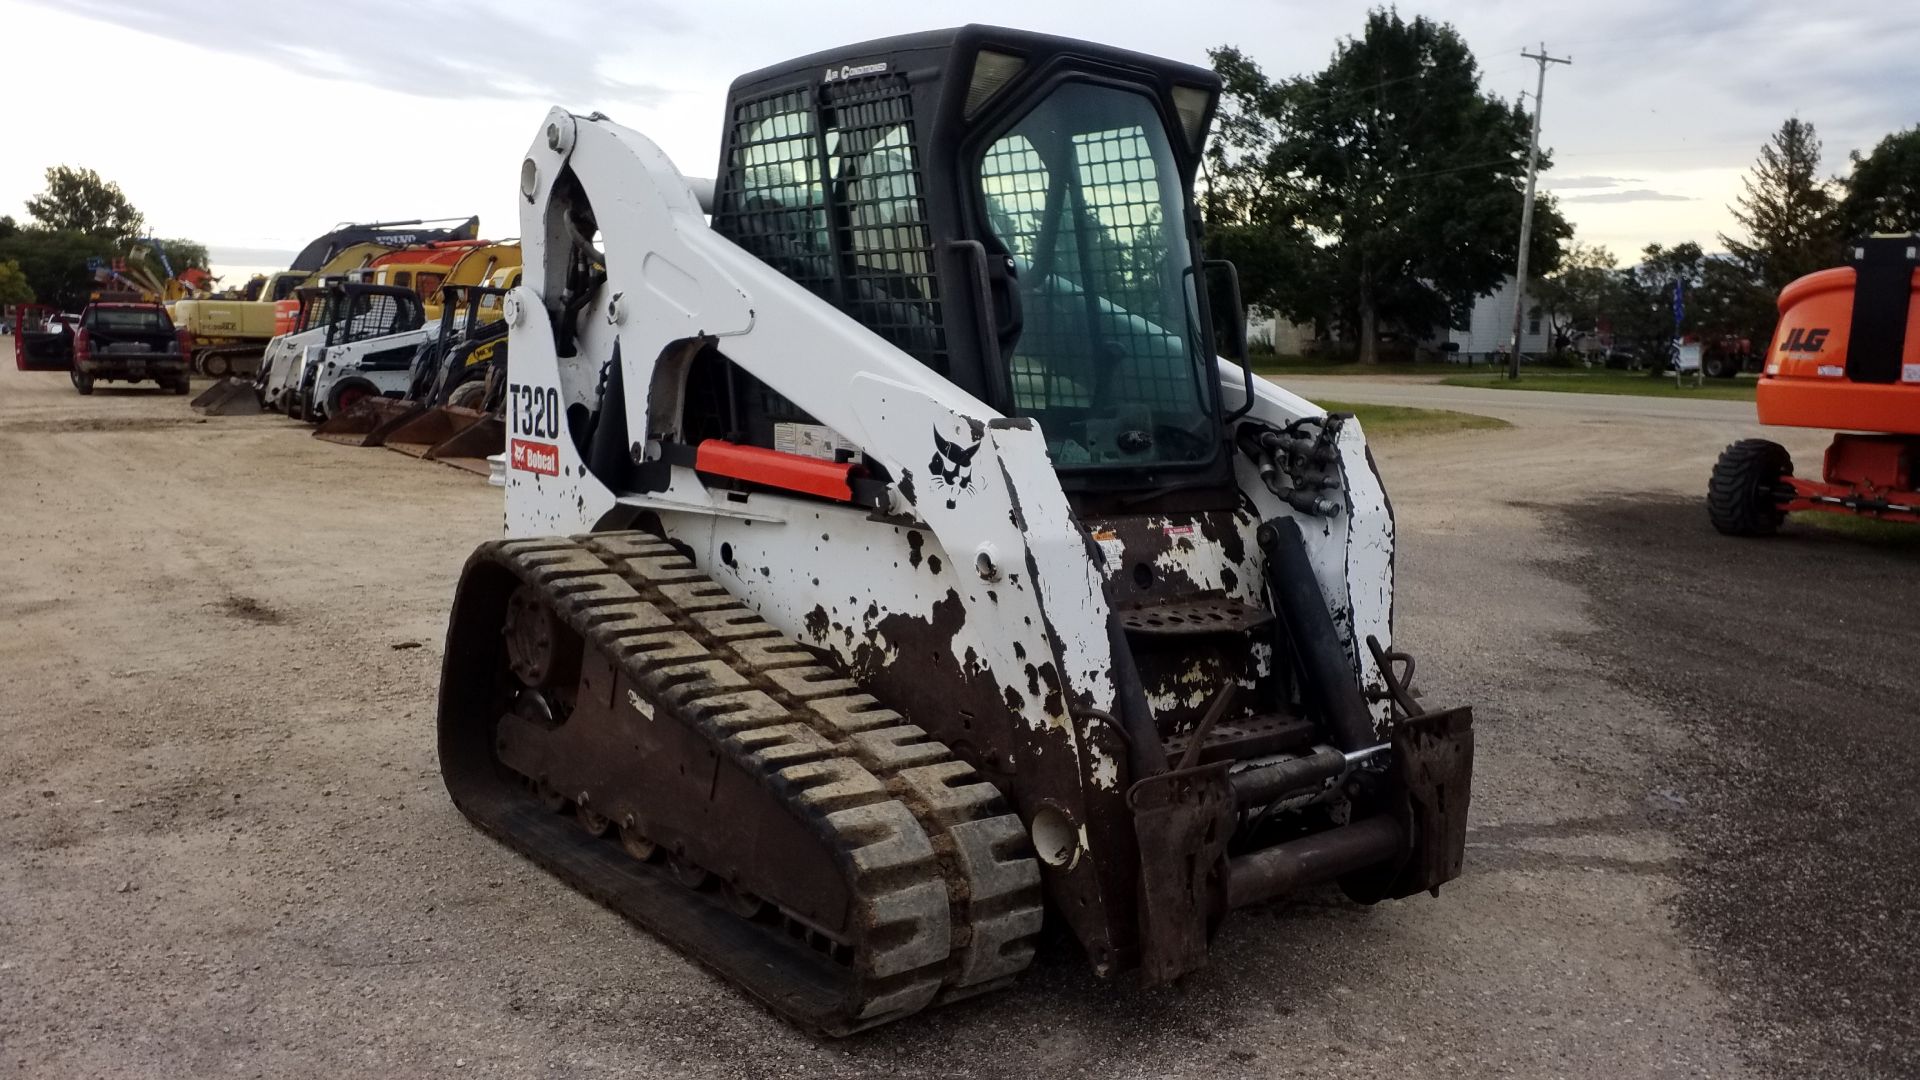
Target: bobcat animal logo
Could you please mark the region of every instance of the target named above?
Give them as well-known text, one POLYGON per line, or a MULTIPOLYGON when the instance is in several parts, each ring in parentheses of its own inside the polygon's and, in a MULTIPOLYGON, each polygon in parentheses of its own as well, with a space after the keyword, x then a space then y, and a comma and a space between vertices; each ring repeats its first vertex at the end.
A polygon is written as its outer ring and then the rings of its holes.
MULTIPOLYGON (((936 485, 955 491, 973 489, 972 461, 982 443, 977 439, 969 446, 963 447, 944 438, 936 428, 934 435, 935 450, 928 466, 936 485)), ((946 503, 949 509, 954 507, 954 500, 950 499, 946 503)))

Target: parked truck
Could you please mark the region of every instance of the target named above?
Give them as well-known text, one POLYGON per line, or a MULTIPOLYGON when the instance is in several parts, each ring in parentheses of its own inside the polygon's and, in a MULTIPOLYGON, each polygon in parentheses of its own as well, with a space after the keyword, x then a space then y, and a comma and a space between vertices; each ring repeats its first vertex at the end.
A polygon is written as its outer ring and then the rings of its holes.
POLYGON ((164 305, 158 302, 93 302, 82 312, 79 328, 72 336, 70 378, 78 393, 91 395, 97 381, 154 381, 167 391, 185 395, 189 388, 189 345, 186 335, 176 329, 164 305))

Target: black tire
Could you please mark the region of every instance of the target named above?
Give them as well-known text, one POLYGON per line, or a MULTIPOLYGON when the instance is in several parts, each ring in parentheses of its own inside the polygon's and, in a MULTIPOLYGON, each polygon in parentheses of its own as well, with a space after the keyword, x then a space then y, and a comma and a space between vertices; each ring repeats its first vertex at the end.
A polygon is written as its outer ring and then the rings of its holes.
POLYGON ((475 378, 462 383, 448 395, 447 405, 472 409, 478 412, 484 408, 486 395, 486 387, 484 379, 475 378))
POLYGON ((76 367, 70 370, 70 378, 75 389, 82 395, 91 395, 94 389, 95 381, 93 376, 83 373, 76 367))
POLYGON ((1707 355, 1703 360, 1702 369, 1706 376, 1718 379, 1734 377, 1741 368, 1737 358, 1723 354, 1716 353, 1707 355))
POLYGON ((168 383, 163 384, 164 388, 176 395, 184 395, 190 392, 190 378, 184 375, 168 383))
POLYGON ((1725 535, 1743 537, 1773 536, 1786 517, 1778 498, 1784 490, 1783 479, 1793 476, 1793 464, 1786 448, 1767 440, 1745 439, 1731 445, 1720 455, 1713 472, 1708 494, 1709 516, 1716 530, 1725 535))
MULTIPOLYGON (((341 415, 359 400, 365 397, 381 397, 379 389, 368 381, 356 379, 341 382, 330 390, 326 403, 326 419, 341 415)), ((309 414, 308 419, 320 419, 309 414)))

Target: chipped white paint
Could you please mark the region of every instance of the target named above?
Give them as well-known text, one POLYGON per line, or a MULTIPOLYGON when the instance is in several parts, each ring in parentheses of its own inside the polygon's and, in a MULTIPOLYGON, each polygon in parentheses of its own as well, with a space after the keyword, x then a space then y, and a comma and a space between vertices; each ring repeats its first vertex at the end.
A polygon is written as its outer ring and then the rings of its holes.
MULTIPOLYGON (((522 204, 523 284, 510 294, 511 383, 557 394, 568 419, 538 450, 551 472, 516 465, 511 433, 506 473, 507 531, 516 537, 580 532, 654 513, 669 536, 690 548, 701 568, 793 638, 835 654, 850 667, 932 664, 985 681, 1037 738, 1019 767, 1070 765, 1090 786, 1115 789, 1121 763, 1080 732, 1072 708, 1114 709, 1105 576, 1118 570, 1121 553, 1085 530, 1069 504, 1037 426, 1003 416, 710 229, 690 184, 652 143, 627 128, 554 110, 527 152, 522 204), (676 437, 686 370, 677 343, 703 338, 895 477, 886 514, 779 494, 723 492, 676 466, 661 491, 614 491, 588 472, 572 435, 578 409, 598 406, 603 375, 618 352, 629 448, 643 454, 676 437), (556 182, 570 171, 592 203, 607 279, 574 318, 567 349, 554 332, 572 237, 556 182), (1110 558, 1088 558, 1090 539, 1110 558)), ((1355 423, 1339 439, 1342 511, 1329 518, 1301 517, 1313 565, 1356 667, 1369 682, 1377 677, 1359 639, 1368 632, 1390 642, 1392 520, 1355 423)), ((1265 601, 1251 519, 1242 522, 1246 554, 1232 561, 1220 543, 1198 537, 1158 558, 1160 567, 1256 604, 1265 601)), ((1322 411, 1285 390, 1258 382, 1253 417, 1279 424, 1322 411)), ((1268 492, 1250 463, 1235 454, 1236 477, 1261 520, 1293 512, 1268 492)), ((1243 396, 1238 369, 1223 364, 1224 395, 1231 409, 1243 396)), ((1202 687, 1181 685, 1180 702, 1191 708, 1206 697, 1202 687)), ((1076 852, 1087 845, 1083 827, 1068 830, 1076 852)))
POLYGON ((630 689, 628 693, 629 705, 646 720, 651 721, 656 717, 653 705, 634 690, 630 689))
MULTIPOLYGON (((1371 689, 1383 685, 1378 667, 1364 643, 1366 635, 1373 634, 1384 648, 1391 648, 1394 559, 1394 525, 1390 503, 1369 458, 1363 432, 1357 420, 1347 420, 1338 438, 1339 472, 1343 485, 1341 513, 1325 518, 1299 514, 1269 492, 1246 455, 1236 455, 1236 475, 1241 489, 1252 497, 1262 520, 1285 514, 1298 521, 1307 542, 1309 558, 1349 656, 1363 685, 1371 689)), ((1300 418, 1327 415, 1319 406, 1261 378, 1253 379, 1255 401, 1248 417, 1281 427, 1300 418)), ((1242 369, 1223 360, 1220 365, 1223 401, 1231 411, 1246 401, 1242 369)), ((1370 704, 1378 727, 1390 720, 1391 703, 1380 699, 1370 704)))
POLYGON ((803 640, 852 655, 866 627, 846 633, 870 606, 930 622, 951 592, 966 616, 949 647, 961 668, 997 673, 1019 697, 1018 712, 1032 728, 1056 731, 1077 756, 1082 750, 1067 709, 1076 694, 1097 709, 1112 708, 1105 596, 1038 430, 1024 423, 1001 427, 1001 415, 711 230, 688 183, 654 144, 631 130, 554 110, 527 152, 521 230, 526 270, 513 302, 555 314, 570 234, 553 185, 569 168, 592 202, 608 279, 578 322, 574 356, 562 357, 548 318, 527 317, 511 326, 511 382, 558 390, 564 404, 594 405, 604 364, 620 349, 629 440, 637 446, 674 433, 649 428, 674 412, 648 412, 660 358, 671 342, 712 335, 726 355, 902 479, 892 510, 924 524, 924 562, 897 575, 890 564, 907 553, 896 525, 868 521, 865 511, 758 493, 745 502, 714 495, 689 470, 678 469, 664 492, 613 492, 588 472, 570 438, 556 439, 557 477, 514 467, 509 446, 507 493, 509 535, 540 535, 591 530, 621 504, 659 512, 671 535, 695 548, 702 564, 774 623, 803 640), (928 472, 936 435, 954 445, 978 447, 963 482, 940 486, 928 472), (1029 693, 1021 674, 1031 665, 1058 669, 1063 693, 1029 693), (842 608, 838 633, 808 633, 808 615, 842 608), (974 574, 975 553, 991 550, 995 580, 974 574), (809 550, 820 531, 836 538, 819 553, 809 550), (936 557, 944 568, 937 584, 925 566, 936 557), (798 513, 821 519, 802 533, 798 513), (767 568, 764 575, 736 572, 748 564, 767 568), (722 573, 724 544, 736 569, 722 573), (621 319, 607 317, 616 296, 621 319))
POLYGON ((1090 744, 1089 756, 1092 763, 1089 772, 1091 781, 1094 785, 1116 791, 1119 784, 1119 762, 1098 741, 1090 744))

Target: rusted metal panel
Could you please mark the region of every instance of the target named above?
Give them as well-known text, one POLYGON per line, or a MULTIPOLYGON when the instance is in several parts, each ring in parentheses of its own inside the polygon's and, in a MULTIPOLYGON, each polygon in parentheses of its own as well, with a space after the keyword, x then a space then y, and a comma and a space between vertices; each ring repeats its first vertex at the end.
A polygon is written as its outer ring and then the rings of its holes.
POLYGON ((1259 903, 1393 859, 1406 844, 1406 836, 1400 824, 1391 817, 1383 815, 1268 847, 1231 860, 1227 878, 1226 907, 1240 907, 1259 903))
POLYGON ((1140 973, 1146 985, 1163 984, 1206 965, 1209 927, 1217 914, 1227 845, 1233 831, 1234 796, 1225 779, 1226 761, 1157 775, 1137 782, 1129 795, 1140 860, 1140 973))

